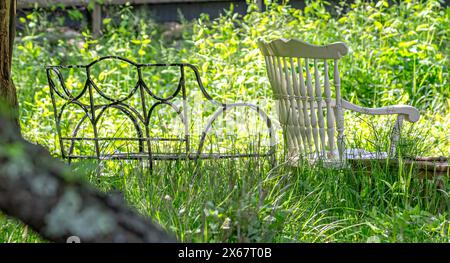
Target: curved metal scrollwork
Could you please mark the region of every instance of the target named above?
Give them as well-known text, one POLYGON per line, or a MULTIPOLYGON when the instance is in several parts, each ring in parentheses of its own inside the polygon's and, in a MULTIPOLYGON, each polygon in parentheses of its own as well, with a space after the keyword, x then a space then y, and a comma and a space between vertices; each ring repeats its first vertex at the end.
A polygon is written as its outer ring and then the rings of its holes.
POLYGON ((275 136, 271 121, 264 111, 254 104, 242 103, 227 104, 216 101, 208 93, 202 83, 198 69, 194 66, 186 63, 156 64, 139 64, 130 60, 116 56, 106 56, 98 59, 86 65, 50 66, 46 67, 48 80, 62 157, 70 160, 78 158, 85 159, 149 159, 151 168, 154 160, 165 160, 188 159, 195 160, 209 158, 229 158, 259 156, 274 156, 275 136), (257 112, 267 125, 270 139, 270 150, 263 154, 254 153, 250 154, 202 154, 205 139, 216 119, 227 110, 236 107, 247 107, 257 112), (91 74, 91 67, 100 62, 109 59, 118 60, 134 67, 137 73, 137 81, 132 90, 124 97, 117 99, 105 93, 93 80, 91 74), (195 76, 197 84, 202 94, 209 102, 218 107, 216 111, 210 118, 201 135, 198 148, 194 153, 190 151, 189 118, 186 105, 187 96, 185 82, 185 68, 192 70, 195 76), (156 107, 166 105, 172 108, 179 117, 184 127, 184 134, 176 138, 160 138, 150 136, 150 119, 156 107), (180 71, 180 77, 176 88, 170 95, 163 97, 152 91, 143 79, 142 69, 151 67, 178 67, 180 71), (118 110, 131 121, 136 132, 136 137, 121 138, 112 136, 103 138, 98 135, 99 121, 106 111, 111 108, 118 110), (81 91, 74 95, 67 87, 61 69, 70 69, 75 68, 85 70, 87 78, 81 91), (71 103, 83 109, 84 115, 77 122, 69 137, 62 136, 61 123, 64 112, 71 103), (118 141, 137 142, 138 146, 138 152, 121 154, 103 154, 100 148, 99 141, 118 141), (157 154, 152 151, 152 145, 153 141, 177 141, 185 144, 185 151, 181 153, 157 154), (95 147, 95 155, 74 155, 74 145, 76 141, 94 141, 95 147), (78 137, 79 133, 83 124, 87 119, 92 128, 94 136, 90 138, 78 137), (126 102, 135 95, 140 97, 139 110, 126 102), (179 97, 183 100, 184 105, 181 109, 173 103, 174 99, 179 97), (58 107, 57 99, 63 99, 62 107, 58 107), (155 102, 150 104, 146 99, 149 95, 155 102), (69 142, 68 152, 65 151, 64 142, 69 142), (98 98, 106 99, 100 105, 98 98), (56 74, 57 81, 51 77, 56 74), (90 103, 82 102, 83 98, 90 103), (94 93, 100 95, 95 98, 94 93), (60 82, 58 86, 55 81, 60 82))

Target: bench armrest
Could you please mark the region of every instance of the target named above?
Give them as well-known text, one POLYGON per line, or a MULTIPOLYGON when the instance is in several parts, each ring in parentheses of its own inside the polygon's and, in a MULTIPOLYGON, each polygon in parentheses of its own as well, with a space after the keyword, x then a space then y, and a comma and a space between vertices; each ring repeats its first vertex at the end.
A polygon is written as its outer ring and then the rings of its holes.
POLYGON ((226 111, 233 108, 242 107, 250 108, 251 109, 260 115, 260 116, 265 122, 268 129, 270 140, 270 146, 271 148, 270 153, 273 153, 275 149, 273 148, 276 144, 276 137, 274 128, 271 120, 267 114, 258 106, 250 103, 239 102, 239 103, 222 104, 209 119, 203 130, 199 145, 197 152, 197 155, 200 155, 201 151, 202 151, 204 142, 207 135, 211 129, 212 125, 216 119, 226 111))

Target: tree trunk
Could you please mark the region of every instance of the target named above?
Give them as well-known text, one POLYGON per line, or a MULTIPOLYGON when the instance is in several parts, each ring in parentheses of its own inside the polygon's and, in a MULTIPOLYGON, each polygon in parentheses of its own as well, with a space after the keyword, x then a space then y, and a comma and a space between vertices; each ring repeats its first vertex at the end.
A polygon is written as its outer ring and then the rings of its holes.
POLYGON ((77 236, 81 242, 175 242, 174 238, 167 234, 158 226, 129 208, 121 196, 115 195, 106 195, 88 185, 81 183, 67 166, 51 157, 43 147, 29 143, 21 137, 18 123, 18 105, 15 87, 11 79, 11 68, 13 44, 15 29, 15 0, 0 0, 0 101, 0 146, 0 210, 24 222, 49 241, 64 242, 71 236, 77 236))
POLYGON ((16 2, 15 0, 14 0, 2 0, 0 3, 0 71, 0 96, 1 100, 0 103, 7 105, 10 110, 7 111, 9 116, 13 121, 16 127, 15 128, 19 130, 18 109, 18 103, 15 86, 11 78, 11 71, 13 48, 15 33, 16 2))

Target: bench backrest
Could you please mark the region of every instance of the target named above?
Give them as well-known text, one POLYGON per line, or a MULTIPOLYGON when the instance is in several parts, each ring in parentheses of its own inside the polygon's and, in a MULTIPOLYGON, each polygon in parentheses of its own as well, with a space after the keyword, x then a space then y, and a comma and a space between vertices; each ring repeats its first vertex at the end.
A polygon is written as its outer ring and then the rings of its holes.
POLYGON ((222 103, 213 99, 207 92, 202 83, 198 69, 189 63, 174 63, 174 64, 141 64, 116 56, 103 57, 87 65, 47 66, 47 74, 62 157, 68 159, 143 159, 152 160, 211 159, 212 158, 258 157, 263 155, 273 155, 276 143, 274 130, 268 117, 260 107, 249 103, 222 103), (229 124, 242 126, 242 116, 238 114, 225 114, 231 110, 244 110, 259 114, 260 121, 254 123, 250 131, 260 138, 256 123, 266 126, 269 148, 267 154, 243 152, 243 147, 238 149, 228 142, 227 144, 218 141, 227 137, 221 133, 213 134, 213 123, 222 126, 218 119, 227 120, 226 116, 235 116, 237 118, 229 124), (185 88, 193 85, 197 87, 194 89, 185 88), (228 146, 225 153, 222 146, 228 146), (205 148, 206 143, 209 145, 208 149, 205 148))
POLYGON ((134 159, 151 158, 152 152, 152 143, 168 141, 178 142, 182 152, 189 152, 189 119, 186 105, 185 68, 192 66, 188 64, 139 64, 123 58, 111 56, 101 58, 87 65, 65 66, 47 66, 47 74, 54 111, 62 158, 106 159, 110 157, 116 159, 134 159), (170 129, 165 134, 170 136, 159 137, 152 134, 152 119, 157 113, 157 107, 168 106, 179 119, 182 129, 173 134, 170 129), (162 94, 155 93, 154 85, 160 80, 144 76, 146 72, 154 69, 163 70, 173 78, 177 79, 174 86, 166 89, 162 94), (115 124, 119 127, 123 127, 122 131, 102 130, 112 122, 107 116, 110 110, 121 114, 123 123, 115 124), (86 147, 94 151, 86 152, 76 149, 75 145, 82 142, 93 147, 86 147), (101 66, 112 62, 116 63, 116 67, 109 67, 109 71, 101 68, 101 66), (81 80, 74 81, 72 70, 81 75, 81 80), (76 117, 64 119, 69 115, 76 117), (62 71, 69 71, 65 76, 62 71), (116 144, 112 147, 108 147, 109 144, 116 144), (112 81, 105 81, 108 77, 112 81), (117 85, 124 85, 118 89, 117 85), (77 119, 77 123, 70 122, 77 119), (167 73, 169 67, 171 72, 167 73))

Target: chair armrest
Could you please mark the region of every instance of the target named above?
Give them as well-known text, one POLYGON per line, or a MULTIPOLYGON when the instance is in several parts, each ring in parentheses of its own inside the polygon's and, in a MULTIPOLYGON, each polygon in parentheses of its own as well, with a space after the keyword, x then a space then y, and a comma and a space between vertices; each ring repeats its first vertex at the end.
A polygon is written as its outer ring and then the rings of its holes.
POLYGON ((394 114, 399 115, 403 115, 407 121, 412 122, 417 122, 420 118, 420 114, 418 110, 414 107, 407 105, 398 105, 388 106, 377 108, 370 108, 359 106, 344 100, 342 100, 342 108, 351 110, 357 112, 370 115, 392 115, 394 114))

